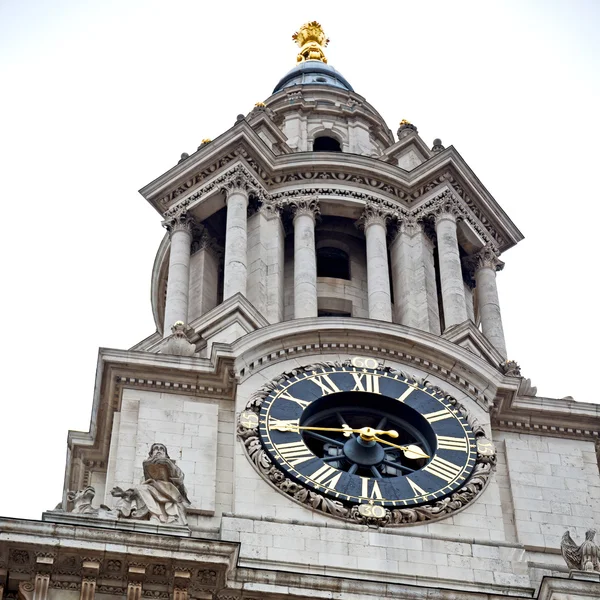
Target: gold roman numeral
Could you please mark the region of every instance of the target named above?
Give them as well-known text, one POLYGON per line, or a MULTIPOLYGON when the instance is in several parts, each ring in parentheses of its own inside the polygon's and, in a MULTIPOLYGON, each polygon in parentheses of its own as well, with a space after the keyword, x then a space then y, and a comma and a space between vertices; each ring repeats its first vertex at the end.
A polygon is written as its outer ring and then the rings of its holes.
POLYGON ((369 373, 364 373, 360 374, 358 373, 352 372, 352 375, 355 381, 355 386, 352 391, 359 391, 379 394, 379 382, 380 376, 369 373))
POLYGON ((425 496, 428 494, 422 488, 415 483, 409 478, 407 477, 406 481, 407 480, 415 496, 425 496))
POLYGON ((439 436, 438 434, 437 439, 438 445, 438 449, 442 449, 460 451, 467 452, 468 446, 468 442, 467 438, 461 437, 439 436))
POLYGON ((439 457, 440 456, 435 456, 433 460, 425 467, 422 469, 429 472, 435 476, 449 483, 456 478, 461 471, 462 467, 439 457))
POLYGON ((296 403, 303 409, 304 409, 308 406, 309 402, 307 401, 301 400, 293 396, 288 392, 284 391, 280 394, 279 398, 291 401, 296 403))
POLYGON ((341 391, 335 383, 331 379, 327 374, 312 377, 312 381, 321 388, 323 395, 327 395, 332 393, 336 393, 341 391))
POLYGON ((362 490, 361 494, 363 498, 364 497, 374 499, 383 499, 379 486, 377 481, 369 478, 361 477, 362 481, 362 490))
POLYGON ((269 417, 268 424, 268 429, 270 430, 289 431, 298 432, 299 423, 299 419, 287 420, 282 420, 271 417, 269 417))
POLYGON ((342 472, 328 465, 324 465, 307 478, 309 478, 315 482, 331 489, 335 489, 338 482, 342 475, 342 472))
POLYGON ((422 415, 426 418, 429 423, 431 423, 442 420, 450 418, 454 415, 445 408, 438 411, 422 415))
POLYGON ((277 451, 290 465, 295 466, 297 465, 315 458, 315 456, 306 446, 302 441, 297 442, 293 442, 274 445, 277 451))

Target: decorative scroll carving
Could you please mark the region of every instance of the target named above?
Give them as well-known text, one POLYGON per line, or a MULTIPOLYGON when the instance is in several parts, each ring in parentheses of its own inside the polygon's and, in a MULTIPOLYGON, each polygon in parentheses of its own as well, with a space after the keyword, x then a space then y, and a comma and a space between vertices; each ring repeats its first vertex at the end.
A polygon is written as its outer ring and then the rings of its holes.
POLYGON ((162 224, 167 230, 171 236, 178 231, 185 231, 191 233, 194 225, 194 221, 192 217, 187 215, 187 211, 183 211, 164 220, 162 224))
POLYGON ((302 215, 308 215, 315 219, 320 216, 319 198, 316 194, 312 196, 303 196, 287 201, 279 201, 277 205, 281 208, 290 208, 295 218, 302 215))
POLYGON ((217 258, 221 258, 223 254, 223 249, 209 233, 207 229, 201 226, 200 230, 194 232, 194 237, 191 246, 191 255, 201 250, 208 250, 217 258))
POLYGON ((465 417, 475 436, 477 443, 477 457, 475 467, 471 475, 462 487, 455 493, 438 501, 413 508, 385 510, 383 516, 361 513, 360 507, 329 498, 302 486, 291 479, 273 463, 263 448, 258 433, 258 418, 263 400, 283 381, 304 372, 330 367, 342 367, 350 365, 350 360, 343 362, 321 362, 296 368, 263 385, 251 396, 246 405, 246 411, 241 413, 236 432, 243 444, 247 455, 259 474, 281 491, 300 503, 331 516, 363 524, 382 526, 402 525, 432 521, 449 515, 461 509, 480 495, 487 485, 490 476, 496 464, 496 451, 494 445, 486 436, 485 430, 461 403, 438 387, 431 384, 425 378, 419 379, 400 371, 379 365, 378 368, 401 376, 410 382, 425 386, 442 395, 465 417), (256 417, 248 418, 254 412, 256 417))
POLYGON ((281 214, 281 206, 277 203, 273 201, 269 198, 266 198, 260 205, 258 210, 262 214, 268 219, 280 218, 281 214))
POLYGON ((187 333, 187 327, 183 321, 176 321, 171 328, 172 334, 166 341, 161 350, 161 354, 169 354, 179 356, 193 356, 196 352, 196 345, 190 342, 187 333))
POLYGON ((246 169, 236 167, 230 172, 221 186, 228 196, 233 193, 240 192, 247 194, 258 191, 258 187, 254 178, 246 169))
POLYGON ((448 190, 446 190, 442 193, 435 197, 434 201, 430 206, 427 212, 427 214, 437 220, 444 217, 451 216, 455 218, 463 218, 463 211, 455 195, 448 190))
POLYGON ((568 530, 564 534, 561 541, 561 551, 564 559, 570 570, 595 571, 600 572, 600 547, 593 541, 596 533, 595 529, 589 529, 586 533, 584 542, 579 546, 574 542, 568 530))
POLYGON ((119 498, 115 510, 120 518, 127 518, 148 520, 154 523, 180 524, 187 525, 186 508, 190 503, 184 483, 184 473, 169 456, 165 445, 159 443, 155 443, 151 446, 148 458, 143 463, 144 481, 137 486, 124 491, 119 487, 112 488, 111 493, 114 497, 119 498))
POLYGON ((387 223, 395 214, 395 212, 387 208, 378 202, 369 201, 366 205, 360 218, 357 222, 357 227, 366 229, 373 224, 379 224, 385 227, 387 223))
POLYGON ((504 267, 505 263, 499 259, 499 254, 497 248, 491 244, 487 244, 478 252, 468 257, 465 261, 466 265, 471 269, 473 273, 482 268, 490 268, 496 271, 501 271, 504 267))

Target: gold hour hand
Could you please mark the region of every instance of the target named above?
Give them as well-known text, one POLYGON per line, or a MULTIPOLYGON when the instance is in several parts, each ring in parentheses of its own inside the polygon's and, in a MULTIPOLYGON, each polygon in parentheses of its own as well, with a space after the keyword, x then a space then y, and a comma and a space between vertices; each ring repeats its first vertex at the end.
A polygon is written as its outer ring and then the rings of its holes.
POLYGON ((353 429, 348 426, 344 426, 340 428, 326 427, 322 427, 300 426, 292 422, 279 421, 269 422, 269 429, 279 430, 280 431, 320 431, 339 432, 343 433, 347 436, 354 432, 360 434, 363 439, 371 439, 376 435, 387 435, 390 437, 395 438, 399 435, 397 431, 393 430, 377 430, 369 427, 365 427, 358 429, 353 429))

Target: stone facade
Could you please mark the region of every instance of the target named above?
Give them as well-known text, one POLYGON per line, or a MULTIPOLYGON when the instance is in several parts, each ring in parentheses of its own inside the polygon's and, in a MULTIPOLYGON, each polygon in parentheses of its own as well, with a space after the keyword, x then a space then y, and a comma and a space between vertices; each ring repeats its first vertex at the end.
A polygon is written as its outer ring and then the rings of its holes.
MULTIPOLYGON (((597 550, 591 530, 600 526, 600 475, 598 463, 599 406, 540 397, 512 360, 508 362, 495 275, 504 265, 499 256, 523 237, 453 148, 436 141, 431 151, 411 124, 401 123, 397 143, 378 113, 334 71, 317 60, 299 59, 298 76, 313 78, 306 83, 279 88, 214 142, 208 142, 141 191, 160 214, 169 233, 159 249, 152 276, 152 299, 157 332, 128 351, 100 350, 90 432, 69 434, 63 499, 38 522, 0 519, 0 598, 27 600, 201 599, 235 600, 292 596, 299 598, 494 600, 505 597, 571 600, 600 597, 597 550), (353 392, 369 394, 372 411, 379 401, 379 377, 386 373, 407 386, 402 403, 418 388, 452 408, 421 415, 430 424, 454 415, 473 431, 474 468, 454 492, 426 495, 416 480, 411 484, 424 500, 387 507, 363 475, 366 503, 328 497, 323 473, 311 489, 307 477, 287 478, 254 433, 268 421, 261 408, 277 386, 329 368, 355 380, 353 392), (325 137, 341 151, 314 152, 317 138, 325 137)), ((308 56, 324 40, 313 22, 296 34, 308 56)), ((458 438, 437 435, 429 453, 462 444, 458 438)), ((331 379, 321 379, 323 398, 341 391, 331 379)), ((428 460, 409 471, 430 469, 437 457, 416 454, 428 460)), ((292 449, 290 464, 314 459, 292 449)), ((362 432, 360 439, 371 444, 387 441, 362 432)), ((443 479, 453 467, 447 461, 436 469, 443 479)), ((303 428, 289 417, 281 431, 303 428)), ((395 445, 409 460, 411 446, 395 445)))

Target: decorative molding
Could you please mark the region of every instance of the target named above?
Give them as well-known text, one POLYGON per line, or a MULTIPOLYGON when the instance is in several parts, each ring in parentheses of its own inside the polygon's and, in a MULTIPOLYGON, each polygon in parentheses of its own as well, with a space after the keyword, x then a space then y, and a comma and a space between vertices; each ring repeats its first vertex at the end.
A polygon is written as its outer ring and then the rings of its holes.
POLYGON ((344 367, 350 364, 349 360, 343 363, 335 362, 319 362, 295 368, 266 383, 250 397, 246 405, 246 410, 256 413, 256 420, 244 423, 238 422, 237 431, 238 438, 242 441, 247 457, 260 475, 281 492, 287 495, 300 504, 333 517, 371 526, 394 526, 416 524, 438 520, 447 517, 464 508, 479 496, 486 487, 496 463, 496 451, 491 441, 487 439, 484 429, 462 404, 437 386, 431 384, 425 379, 415 378, 408 374, 388 367, 379 366, 379 368, 401 377, 421 386, 426 386, 434 392, 442 395, 468 421, 477 441, 477 457, 474 470, 460 489, 449 496, 435 502, 411 508, 384 509, 383 514, 376 517, 364 514, 359 507, 337 500, 333 500, 294 481, 272 461, 264 449, 258 433, 258 418, 263 401, 282 381, 297 376, 302 373, 326 367, 344 367))
POLYGON ((478 252, 467 257, 462 261, 464 266, 466 267, 471 277, 474 277, 477 271, 483 268, 489 268, 495 271, 500 271, 504 268, 505 263, 499 259, 499 253, 496 247, 492 244, 487 244, 478 252))

